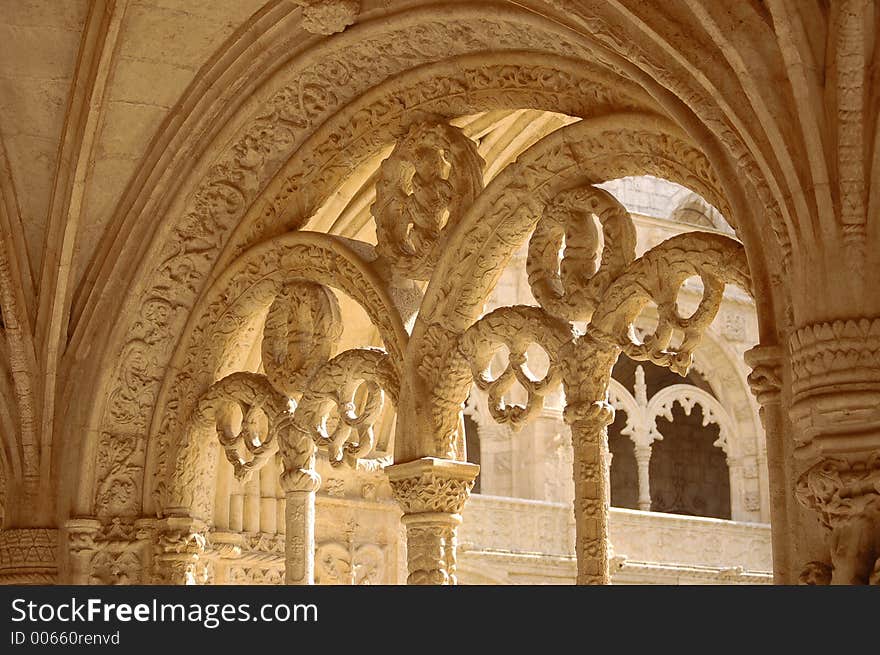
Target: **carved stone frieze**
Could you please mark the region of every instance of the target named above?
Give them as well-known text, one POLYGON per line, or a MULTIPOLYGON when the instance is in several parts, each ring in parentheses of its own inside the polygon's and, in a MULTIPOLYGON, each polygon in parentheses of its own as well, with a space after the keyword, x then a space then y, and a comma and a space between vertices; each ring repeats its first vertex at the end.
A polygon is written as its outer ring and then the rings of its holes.
POLYGON ((0 584, 37 585, 48 585, 57 583, 58 563, 58 531, 54 529, 38 528, 7 528, 0 530, 0 584))

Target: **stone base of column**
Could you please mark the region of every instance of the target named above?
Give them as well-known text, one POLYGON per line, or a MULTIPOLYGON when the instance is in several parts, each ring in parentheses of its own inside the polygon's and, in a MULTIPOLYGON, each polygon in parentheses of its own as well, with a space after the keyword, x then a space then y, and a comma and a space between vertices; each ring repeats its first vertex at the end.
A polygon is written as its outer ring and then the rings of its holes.
POLYGON ((8 528, 0 531, 0 585, 51 585, 57 583, 58 571, 58 530, 49 528, 8 528))
POLYGON ((402 520, 407 532, 408 584, 433 585, 456 585, 456 532, 461 520, 461 514, 479 471, 479 466, 471 463, 433 458, 424 458, 410 462, 391 466, 385 469, 394 493, 404 513, 402 520))

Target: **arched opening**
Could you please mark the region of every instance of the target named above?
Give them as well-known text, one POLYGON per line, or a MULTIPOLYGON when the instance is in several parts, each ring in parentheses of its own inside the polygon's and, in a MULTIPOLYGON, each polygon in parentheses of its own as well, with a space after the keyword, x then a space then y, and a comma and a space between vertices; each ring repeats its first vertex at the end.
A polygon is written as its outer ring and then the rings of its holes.
POLYGON ((627 419, 625 412, 617 410, 614 421, 608 428, 608 439, 609 451, 612 457, 610 472, 611 496, 611 506, 616 507, 634 509, 639 509, 639 490, 638 467, 633 442, 628 436, 622 433, 627 419))
POLYGON ((677 405, 672 409, 673 421, 661 417, 658 421, 658 428, 664 439, 653 444, 650 468, 651 490, 651 511, 726 519, 731 519, 730 490, 730 478, 725 453, 713 443, 718 439, 719 427, 713 424, 703 426, 702 408, 697 404, 688 416, 681 407, 677 405))

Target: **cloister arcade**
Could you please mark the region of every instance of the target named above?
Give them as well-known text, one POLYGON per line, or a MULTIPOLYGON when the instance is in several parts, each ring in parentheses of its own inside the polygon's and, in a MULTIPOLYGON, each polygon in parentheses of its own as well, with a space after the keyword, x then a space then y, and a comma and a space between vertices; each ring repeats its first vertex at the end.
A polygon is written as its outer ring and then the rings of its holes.
MULTIPOLYGON (((57 30, 74 45, 40 72, 13 74, 23 65, 13 51, 0 62, 21 106, 0 110, 0 308, 0 368, 3 520, 0 535, 0 581, 11 583, 385 583, 392 568, 409 584, 456 584, 457 541, 480 466, 468 461, 465 420, 502 426, 515 439, 554 412, 571 455, 567 472, 547 476, 568 498, 577 584, 608 584, 617 565, 608 523, 615 479, 607 432, 618 410, 636 462, 636 510, 692 511, 771 525, 773 581, 854 584, 880 581, 880 320, 877 157, 875 2, 644 2, 282 0, 217 3, 195 9, 172 0, 95 1, 70 4, 57 30), (728 473, 727 517, 718 498, 702 509, 663 494, 663 423, 683 414, 719 433, 701 456, 728 473), (633 211, 618 199, 629 181, 648 177, 683 188, 675 229, 658 240, 639 238, 633 211), (29 175, 25 108, 50 87, 49 80, 67 80, 44 112, 55 137, 49 173, 29 175), (725 303, 754 307, 753 347, 727 347, 712 335, 729 316, 725 303), (723 359, 732 371, 747 364, 752 397, 736 379, 712 385, 723 359), (496 293, 505 275, 519 275, 532 299, 496 293), (323 539, 318 512, 326 512, 342 539, 323 539), (668 371, 691 383, 646 390, 668 371), (49 75, 61 59, 69 73, 49 75)), ((40 2, 9 12, 6 24, 40 48, 40 2)))

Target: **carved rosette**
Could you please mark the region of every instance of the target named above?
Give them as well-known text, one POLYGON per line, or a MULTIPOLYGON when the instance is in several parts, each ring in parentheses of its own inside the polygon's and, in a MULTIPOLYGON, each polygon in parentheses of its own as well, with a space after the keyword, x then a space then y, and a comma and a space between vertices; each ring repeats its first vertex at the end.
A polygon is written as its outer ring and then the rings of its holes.
POLYGON ((475 464, 430 458, 425 458, 416 461, 391 466, 386 469, 393 492, 404 513, 402 520, 407 529, 407 545, 409 574, 407 583, 422 585, 456 585, 456 532, 461 520, 461 514, 480 468, 475 464))
POLYGON ((796 491, 797 498, 803 505, 816 511, 822 524, 830 531, 830 552, 832 565, 831 584, 880 584, 880 452, 875 452, 865 460, 857 456, 849 457, 825 458, 807 469, 797 480, 796 491))
POLYGON ((9 528, 0 530, 0 584, 31 585, 48 585, 56 583, 58 568, 57 556, 58 548, 58 531, 54 529, 38 528, 9 528))

